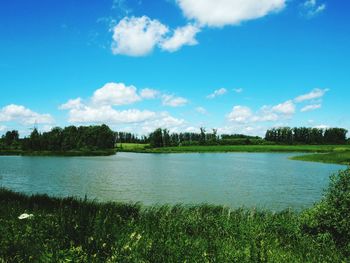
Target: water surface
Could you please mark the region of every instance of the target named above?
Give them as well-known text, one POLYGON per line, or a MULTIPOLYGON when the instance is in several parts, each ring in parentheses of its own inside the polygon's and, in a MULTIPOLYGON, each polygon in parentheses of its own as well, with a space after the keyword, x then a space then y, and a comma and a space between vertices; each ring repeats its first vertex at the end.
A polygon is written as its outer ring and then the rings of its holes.
POLYGON ((209 203, 237 207, 261 207, 275 210, 279 210, 287 208, 300 209, 311 206, 315 202, 320 200, 323 190, 328 184, 330 175, 346 167, 340 165, 293 161, 287 158, 297 154, 283 153, 226 153, 158 154, 119 153, 115 156, 103 157, 36 157, 0 156, 0 186, 27 193, 44 193, 57 196, 75 196, 92 198, 101 201, 120 201, 135 202, 139 201, 146 205, 183 203, 188 204, 209 203))

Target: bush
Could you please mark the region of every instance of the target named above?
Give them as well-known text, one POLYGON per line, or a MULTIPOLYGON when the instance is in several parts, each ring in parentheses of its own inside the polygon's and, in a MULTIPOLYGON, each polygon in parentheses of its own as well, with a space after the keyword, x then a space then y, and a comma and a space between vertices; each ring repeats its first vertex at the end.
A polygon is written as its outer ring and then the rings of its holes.
POLYGON ((333 175, 331 178, 330 184, 322 201, 311 209, 307 210, 303 215, 305 230, 309 233, 324 237, 330 235, 336 244, 341 247, 346 255, 350 255, 350 168, 344 171, 340 171, 337 175, 333 175))

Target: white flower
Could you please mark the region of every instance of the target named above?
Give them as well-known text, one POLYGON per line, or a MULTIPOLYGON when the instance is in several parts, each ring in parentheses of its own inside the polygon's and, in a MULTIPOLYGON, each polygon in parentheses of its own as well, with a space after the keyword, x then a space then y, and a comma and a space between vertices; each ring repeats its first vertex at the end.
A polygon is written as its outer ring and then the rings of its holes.
POLYGON ((17 218, 21 220, 24 219, 29 219, 33 217, 35 215, 31 214, 24 213, 22 214, 17 218))

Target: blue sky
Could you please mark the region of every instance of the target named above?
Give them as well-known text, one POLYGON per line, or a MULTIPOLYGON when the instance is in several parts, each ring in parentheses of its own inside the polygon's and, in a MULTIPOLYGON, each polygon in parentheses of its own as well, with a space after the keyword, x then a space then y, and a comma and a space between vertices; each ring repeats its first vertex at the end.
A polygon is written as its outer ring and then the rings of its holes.
POLYGON ((350 129, 349 107, 350 89, 350 31, 349 2, 338 0, 247 0, 243 4, 236 0, 176 0, 131 0, 127 1, 99 0, 84 1, 80 0, 3 0, 0 5, 0 134, 9 129, 17 129, 25 136, 35 124, 43 131, 55 126, 82 125, 106 123, 116 130, 132 131, 141 134, 147 133, 160 126, 168 128, 172 131, 197 131, 202 125, 208 129, 217 128, 220 133, 242 133, 263 135, 266 129, 275 126, 301 126, 320 127, 337 126, 350 129))

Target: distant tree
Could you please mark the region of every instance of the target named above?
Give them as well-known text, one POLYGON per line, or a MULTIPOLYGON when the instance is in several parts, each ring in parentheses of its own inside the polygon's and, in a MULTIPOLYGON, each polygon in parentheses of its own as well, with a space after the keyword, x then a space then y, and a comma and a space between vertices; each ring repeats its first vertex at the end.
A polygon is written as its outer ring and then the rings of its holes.
POLYGON ((162 147, 163 147, 163 133, 161 128, 159 128, 157 129, 149 135, 150 139, 150 143, 151 147, 157 148, 162 147))
POLYGON ((199 144, 201 145, 205 145, 206 141, 206 129, 203 127, 201 127, 200 130, 200 135, 199 144))

